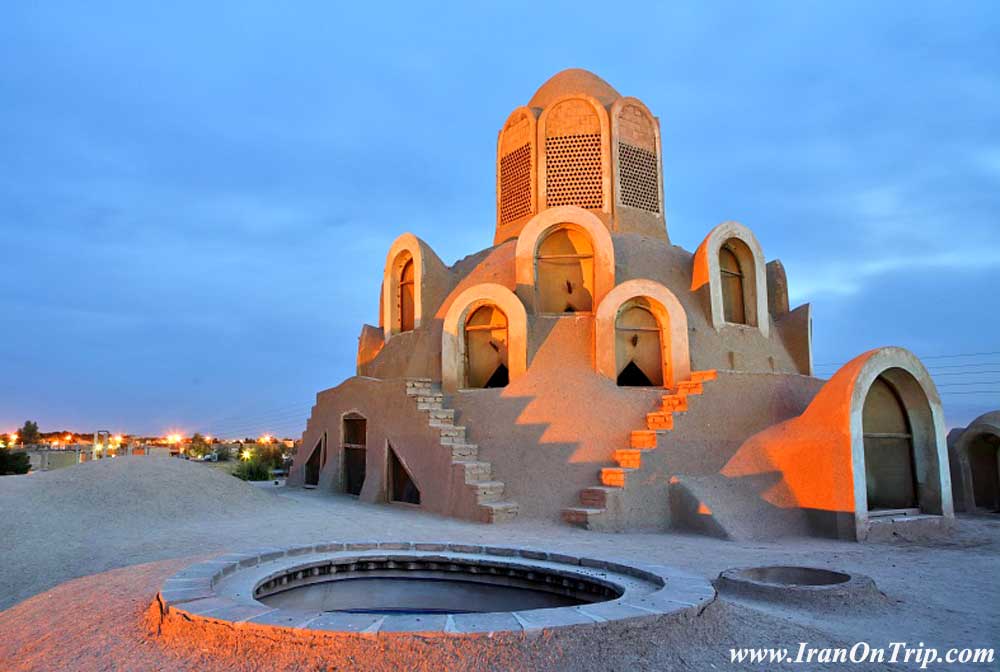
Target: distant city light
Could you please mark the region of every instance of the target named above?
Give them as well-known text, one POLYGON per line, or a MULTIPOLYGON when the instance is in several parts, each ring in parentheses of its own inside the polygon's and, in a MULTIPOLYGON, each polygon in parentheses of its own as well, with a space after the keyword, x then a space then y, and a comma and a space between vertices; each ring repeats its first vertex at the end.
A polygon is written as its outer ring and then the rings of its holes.
POLYGON ((181 442, 181 435, 174 433, 170 434, 166 437, 169 444, 177 444, 181 442))
POLYGON ((66 434, 65 438, 64 436, 66 443, 71 442, 73 438, 71 434, 66 434))
POLYGON ((116 444, 116 445, 121 444, 123 439, 122 435, 118 434, 112 438, 112 442, 116 444))
POLYGON ((265 434, 259 438, 259 443, 265 444, 269 444, 273 441, 273 437, 269 434, 265 434))

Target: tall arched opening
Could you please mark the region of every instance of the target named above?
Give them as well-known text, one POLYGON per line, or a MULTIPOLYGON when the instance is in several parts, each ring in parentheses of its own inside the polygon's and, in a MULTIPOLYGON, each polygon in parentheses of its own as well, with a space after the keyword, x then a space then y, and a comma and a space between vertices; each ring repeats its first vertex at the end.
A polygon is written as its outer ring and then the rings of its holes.
POLYGON ((345 415, 342 420, 342 473, 343 491, 349 495, 359 496, 363 488, 366 476, 367 453, 366 449, 367 437, 367 421, 365 417, 357 413, 352 412, 345 415))
POLYGON ((977 436, 970 441, 967 448, 969 465, 971 473, 973 502, 977 509, 995 512, 1000 511, 1000 436, 993 434, 984 433, 977 436))
POLYGON ((488 304, 475 309, 469 316, 465 325, 465 352, 466 356, 465 377, 465 388, 486 388, 505 387, 509 381, 508 348, 508 323, 506 315, 496 305, 488 304))
POLYGON ((536 291, 538 312, 552 314, 592 312, 594 303, 594 251, 589 235, 580 228, 569 226, 561 226, 551 230, 538 246, 535 257, 536 279, 536 291))
POLYGON ((913 439, 913 435, 906 408, 895 387, 883 376, 879 376, 872 384, 866 396, 862 414, 864 445, 864 456, 868 507, 869 511, 915 509, 919 507, 913 439))
POLYGON ((396 302, 397 301, 399 321, 398 328, 400 332, 412 331, 415 327, 415 268, 413 258, 407 254, 399 271, 399 276, 396 302))
POLYGON ((729 323, 746 324, 747 320, 746 316, 744 288, 744 274, 737 255, 727 242, 719 251, 719 265, 720 269, 724 319, 729 323))
POLYGON ((615 333, 616 381, 619 386, 663 386, 663 351, 661 333, 661 326, 650 308, 647 298, 635 298, 623 305, 616 318, 615 333))

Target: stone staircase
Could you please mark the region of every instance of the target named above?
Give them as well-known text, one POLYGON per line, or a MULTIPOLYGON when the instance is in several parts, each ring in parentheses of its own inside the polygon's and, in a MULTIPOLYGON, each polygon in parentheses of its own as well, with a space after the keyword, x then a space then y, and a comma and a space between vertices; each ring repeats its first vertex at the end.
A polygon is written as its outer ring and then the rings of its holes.
POLYGON ((418 409, 427 415, 428 426, 439 431, 441 448, 450 451, 453 468, 462 472, 466 486, 474 492, 478 508, 478 520, 487 523, 500 523, 509 521, 517 516, 518 506, 515 502, 503 500, 505 487, 502 481, 492 480, 492 464, 479 460, 478 446, 467 441, 466 427, 454 424, 456 410, 445 406, 445 397, 439 385, 426 378, 407 378, 405 382, 407 395, 415 400, 418 409))
POLYGON ((646 415, 646 429, 631 431, 628 447, 616 449, 612 457, 618 466, 601 468, 599 476, 600 485, 585 488, 580 491, 580 506, 567 508, 562 511, 563 522, 589 529, 609 529, 608 509, 621 510, 620 499, 628 486, 629 480, 642 467, 642 453, 656 448, 658 435, 673 429, 674 414, 688 411, 689 397, 702 394, 704 383, 716 379, 717 370, 691 371, 691 378, 678 384, 675 392, 663 395, 660 408, 646 415))

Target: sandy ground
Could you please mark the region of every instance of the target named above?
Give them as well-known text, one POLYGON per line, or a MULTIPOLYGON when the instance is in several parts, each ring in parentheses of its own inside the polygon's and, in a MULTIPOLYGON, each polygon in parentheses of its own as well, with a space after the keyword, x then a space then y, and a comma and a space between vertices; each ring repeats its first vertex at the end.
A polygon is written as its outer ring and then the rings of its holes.
MULTIPOLYGON (((867 643, 877 647, 900 641, 938 648, 1000 646, 1000 517, 963 517, 951 539, 937 543, 860 544, 810 539, 744 544, 679 534, 599 534, 541 521, 522 520, 506 526, 485 526, 446 519, 396 507, 361 504, 350 498, 311 491, 256 488, 218 471, 181 460, 136 457, 90 463, 53 472, 0 479, 0 609, 0 660, 6 670, 442 669, 557 669, 562 670, 769 669, 762 665, 742 667, 729 663, 730 646, 784 646, 867 643), (355 643, 337 652, 304 648, 295 653, 240 649, 237 656, 215 646, 182 645, 151 633, 143 616, 162 578, 197 558, 254 546, 373 539, 473 541, 535 546, 552 550, 672 564, 713 578, 729 567, 768 564, 800 564, 871 575, 887 598, 881 608, 828 613, 722 599, 683 628, 628 630, 606 636, 522 643, 489 641, 459 649, 436 642, 419 649, 388 650, 370 642, 355 643)), ((847 667, 851 669, 920 669, 912 665, 847 667)), ((1000 669, 996 662, 992 667, 956 667, 952 669, 1000 669)), ((849 669, 814 665, 799 669, 849 669)))

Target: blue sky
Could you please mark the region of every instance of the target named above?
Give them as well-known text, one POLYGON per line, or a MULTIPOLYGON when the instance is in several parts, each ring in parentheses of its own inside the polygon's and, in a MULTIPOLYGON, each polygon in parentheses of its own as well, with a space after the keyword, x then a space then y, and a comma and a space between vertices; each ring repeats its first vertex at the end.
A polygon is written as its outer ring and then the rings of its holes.
POLYGON ((10 3, 0 23, 0 203, 0 312, 6 319, 0 342, 0 431, 34 418, 43 426, 158 433, 169 430, 298 435, 315 393, 352 374, 360 324, 375 323, 384 252, 399 233, 415 231, 448 263, 491 244, 494 220, 494 157, 497 128, 546 78, 566 67, 586 67, 647 104, 662 121, 667 222, 673 242, 692 250, 717 222, 734 218, 753 228, 768 257, 783 260, 794 303, 813 302, 817 364, 839 363, 870 347, 893 344, 912 348, 937 373, 950 425, 1000 406, 1000 10, 995 3, 698 3, 676 7, 571 3, 434 4, 242 3, 10 3))

